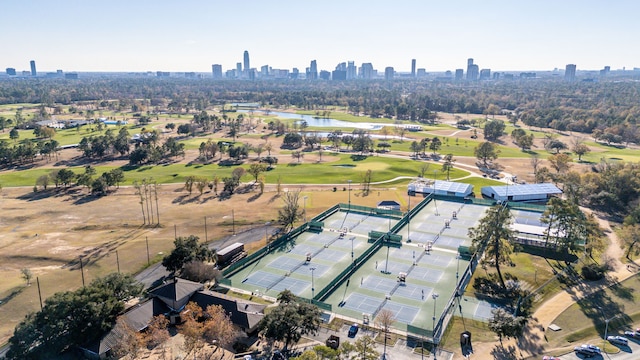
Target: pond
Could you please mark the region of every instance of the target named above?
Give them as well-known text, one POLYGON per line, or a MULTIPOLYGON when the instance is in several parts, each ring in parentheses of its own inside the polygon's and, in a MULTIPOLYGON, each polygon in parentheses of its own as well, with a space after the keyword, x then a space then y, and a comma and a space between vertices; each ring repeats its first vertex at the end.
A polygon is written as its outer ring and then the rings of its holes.
MULTIPOLYGON (((298 120, 297 123, 305 121, 309 127, 347 128, 353 128, 369 130, 379 130, 386 126, 398 126, 393 123, 369 123, 351 122, 333 119, 331 118, 319 118, 309 115, 304 115, 286 112, 270 111, 270 115, 274 115, 281 118, 298 120)), ((238 112, 248 112, 248 110, 238 110, 238 112)))

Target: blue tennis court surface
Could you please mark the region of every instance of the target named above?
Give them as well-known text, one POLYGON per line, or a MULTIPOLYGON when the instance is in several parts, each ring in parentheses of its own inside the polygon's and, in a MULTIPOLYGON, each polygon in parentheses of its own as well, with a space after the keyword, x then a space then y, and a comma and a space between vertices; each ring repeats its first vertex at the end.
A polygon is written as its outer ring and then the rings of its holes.
POLYGON ((425 254, 422 258, 421 258, 419 263, 422 264, 426 264, 441 267, 446 267, 450 264, 452 260, 451 256, 447 256, 435 254, 433 252, 425 254))
POLYGON ((282 275, 279 275, 260 270, 251 274, 245 279, 241 282, 266 288, 272 285, 277 281, 282 278, 282 275))
POLYGON ((379 298, 375 298, 364 295, 357 293, 352 293, 345 301, 343 307, 347 309, 353 310, 362 313, 373 314, 378 308, 384 300, 379 298))
POLYGON ((314 268, 314 274, 316 277, 320 277, 324 275, 330 268, 330 266, 319 264, 313 262, 311 263, 306 263, 298 268, 294 271, 292 272, 295 274, 299 274, 303 275, 308 276, 311 274, 311 268, 314 268))
POLYGON ((451 237, 442 235, 438 239, 435 243, 437 246, 453 248, 456 249, 465 242, 464 238, 451 237))
POLYGON ((382 271, 386 271, 394 274, 398 274, 400 272, 407 272, 408 270, 411 266, 411 264, 406 264, 395 262, 391 262, 390 260, 387 267, 386 265, 386 261, 383 261, 377 268, 377 270, 382 271))
POLYGON ((311 284, 307 281, 296 279, 290 277, 286 277, 271 288, 279 292, 287 289, 296 295, 298 295, 305 291, 311 284))
POLYGON ((383 308, 390 311, 394 313, 394 317, 395 321, 409 324, 413 322, 420 309, 416 307, 395 302, 391 301, 387 301, 383 308))
POLYGON ((299 244, 294 247, 290 252, 290 253, 300 255, 305 255, 308 253, 314 253, 323 247, 308 245, 310 244, 299 244))
POLYGON ((433 242, 436 238, 436 234, 420 232, 415 231, 411 231, 409 238, 414 242, 425 243, 429 242, 429 241, 433 242))
POLYGON ((334 262, 338 262, 342 260, 347 254, 346 252, 340 251, 332 250, 329 248, 325 249, 323 249, 320 253, 313 257, 312 259, 326 260, 327 261, 334 262))
POLYGON ((361 287, 372 290, 380 292, 387 294, 397 285, 397 281, 376 276, 367 276, 364 280, 361 287))
POLYGON ((299 259, 290 258, 288 257, 283 256, 277 259, 276 259, 269 263, 269 267, 281 270, 283 270, 287 272, 300 265, 305 260, 299 259))
POLYGON ((392 296, 399 296, 408 299, 415 300, 419 300, 421 301, 426 299, 432 294, 433 288, 425 286, 421 287, 409 284, 400 285, 396 290, 392 296))
POLYGON ((442 276, 444 272, 441 270, 427 268, 421 267, 415 267, 408 276, 409 279, 414 279, 423 280, 432 283, 437 283, 442 276))

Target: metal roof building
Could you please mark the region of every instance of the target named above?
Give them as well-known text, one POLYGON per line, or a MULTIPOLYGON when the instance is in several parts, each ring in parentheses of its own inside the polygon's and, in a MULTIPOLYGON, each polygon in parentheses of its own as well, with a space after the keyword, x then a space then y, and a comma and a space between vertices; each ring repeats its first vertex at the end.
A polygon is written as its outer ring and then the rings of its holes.
POLYGON ((490 186, 482 187, 481 192, 483 196, 496 200, 507 201, 545 201, 554 195, 562 194, 562 191, 554 185, 550 183, 543 183, 541 184, 531 184, 504 186, 490 186))
POLYGON ((440 195, 462 197, 469 196, 473 190, 473 186, 469 184, 447 181, 438 180, 434 181, 421 178, 411 182, 408 186, 408 193, 413 196, 417 193, 426 194, 430 194, 434 193, 434 187, 435 189, 435 195, 440 195))

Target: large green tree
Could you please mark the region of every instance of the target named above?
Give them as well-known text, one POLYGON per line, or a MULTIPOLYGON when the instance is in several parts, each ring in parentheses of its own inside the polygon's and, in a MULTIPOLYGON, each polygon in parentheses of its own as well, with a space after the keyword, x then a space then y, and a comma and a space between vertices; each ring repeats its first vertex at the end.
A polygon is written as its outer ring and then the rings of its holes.
POLYGON ((500 152, 494 144, 490 142, 483 142, 474 149, 474 153, 477 159, 480 160, 485 168, 488 167, 489 163, 497 159, 500 152))
POLYGON ((7 355, 7 359, 44 359, 57 358, 61 353, 78 345, 85 345, 96 340, 113 326, 117 317, 124 309, 124 302, 142 293, 142 285, 137 283, 133 277, 118 273, 94 280, 90 285, 77 290, 57 293, 47 299, 41 311, 27 315, 14 330, 14 334, 9 341, 10 349, 7 355))
POLYGON ((191 235, 188 237, 179 237, 174 240, 174 245, 175 247, 170 254, 164 257, 161 264, 166 267, 168 271, 174 272, 180 270, 186 264, 192 261, 203 261, 210 260, 213 256, 212 251, 208 249, 206 244, 200 244, 197 236, 191 235))
POLYGON ((304 335, 317 333, 320 323, 320 311, 315 305, 304 302, 291 301, 281 302, 270 312, 264 316, 259 325, 260 331, 266 338, 277 341, 284 341, 284 348, 287 349, 289 345, 297 342, 304 335))
POLYGON ((499 204, 493 206, 487 210, 486 214, 479 222, 477 226, 469 229, 468 233, 474 247, 480 250, 484 248, 485 258, 495 266, 502 288, 506 290, 506 285, 500 267, 503 264, 510 264, 511 260, 510 256, 514 250, 511 241, 514 235, 514 231, 509 227, 512 221, 512 217, 508 207, 499 204))

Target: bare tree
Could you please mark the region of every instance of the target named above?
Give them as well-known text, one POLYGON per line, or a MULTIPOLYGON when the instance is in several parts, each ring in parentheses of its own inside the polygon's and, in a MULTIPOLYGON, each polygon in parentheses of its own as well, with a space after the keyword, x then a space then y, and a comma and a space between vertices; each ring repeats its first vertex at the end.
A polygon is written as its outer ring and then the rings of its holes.
POLYGON ((303 213, 300 208, 299 201, 301 191, 299 188, 298 190, 285 192, 283 198, 284 204, 283 208, 278 210, 278 220, 283 226, 286 231, 293 227, 294 223, 301 218, 303 213))
POLYGON ((530 159, 530 163, 533 169, 534 178, 535 177, 537 177, 538 170, 541 164, 541 160, 542 161, 537 154, 533 154, 531 158, 530 159))
POLYGON ((30 269, 26 268, 22 268, 24 269, 21 269, 22 278, 26 281, 26 285, 29 286, 30 286, 30 282, 33 276, 33 275, 30 269))
POLYGON ((117 321, 113 331, 118 334, 115 343, 111 346, 111 350, 114 357, 118 359, 135 359, 142 347, 142 339, 139 333, 121 317, 117 321))
POLYGON ((383 355, 386 355, 387 338, 389 330, 395 319, 395 315, 392 311, 385 309, 381 309, 378 313, 375 318, 375 322, 376 326, 380 328, 384 333, 384 346, 383 355))

